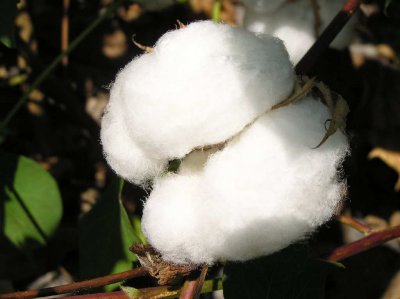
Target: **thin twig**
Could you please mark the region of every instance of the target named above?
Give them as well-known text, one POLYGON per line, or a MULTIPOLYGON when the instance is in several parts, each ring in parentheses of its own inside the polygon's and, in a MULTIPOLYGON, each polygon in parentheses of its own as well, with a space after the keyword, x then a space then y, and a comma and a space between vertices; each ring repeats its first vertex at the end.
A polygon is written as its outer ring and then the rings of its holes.
POLYGON ((74 39, 66 50, 55 58, 52 62, 36 79, 30 86, 29 88, 22 96, 15 105, 9 112, 5 118, 0 124, 0 133, 4 130, 11 120, 23 105, 28 99, 31 92, 39 87, 41 84, 47 77, 58 65, 62 61, 63 57, 67 55, 73 51, 90 33, 112 13, 117 9, 124 0, 117 0, 99 17, 95 20, 78 36, 74 39))
MULTIPOLYGON (((70 0, 63 0, 63 12, 61 26, 61 51, 64 52, 68 49, 69 39, 69 14, 68 16, 70 4, 70 0)), ((62 62, 63 66, 67 66, 68 62, 68 57, 69 56, 65 55, 62 60, 62 62)))
POLYGON ((351 243, 342 246, 334 250, 328 258, 329 261, 337 262, 360 253, 368 250, 375 247, 383 244, 389 241, 400 237, 400 225, 395 227, 390 228, 377 232, 371 233, 367 236, 361 239, 351 243))
POLYGON ((130 297, 123 292, 121 291, 117 291, 119 292, 102 293, 90 294, 73 296, 63 297, 63 299, 130 299, 130 297))
POLYGON ((75 293, 80 291, 103 286, 133 278, 143 276, 147 274, 147 270, 143 267, 139 267, 131 270, 119 273, 83 281, 73 283, 59 286, 35 290, 31 290, 19 292, 10 293, 6 294, 0 294, 0 299, 24 299, 40 297, 57 295, 69 293, 75 293))
POLYGON ((351 217, 346 215, 341 215, 337 217, 337 220, 343 224, 347 225, 360 232, 364 234, 365 235, 369 235, 372 231, 371 227, 363 223, 362 223, 351 217))
POLYGON ((339 13, 335 17, 317 40, 304 56, 298 63, 295 68, 296 72, 299 74, 305 74, 309 72, 316 62, 329 46, 342 29, 357 10, 361 4, 361 0, 348 0, 339 13))
MULTIPOLYGON (((92 294, 76 296, 63 297, 63 299, 129 299, 138 299, 149 298, 156 299, 161 298, 165 299, 172 298, 178 298, 183 290, 183 288, 178 288, 171 286, 160 286, 157 287, 138 289, 139 293, 136 297, 128 297, 125 293, 121 292, 115 292, 103 294, 92 294)), ((222 289, 222 279, 220 278, 209 280, 205 280, 200 292, 201 294, 210 293, 222 289)))

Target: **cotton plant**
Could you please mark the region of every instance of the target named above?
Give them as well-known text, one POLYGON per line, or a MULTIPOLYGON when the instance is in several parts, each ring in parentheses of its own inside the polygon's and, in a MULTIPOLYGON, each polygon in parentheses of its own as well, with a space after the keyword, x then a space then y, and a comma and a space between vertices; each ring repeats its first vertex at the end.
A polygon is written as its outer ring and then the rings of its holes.
MULTIPOLYGON (((253 32, 273 35, 283 40, 293 62, 297 63, 304 55, 313 44, 318 36, 328 25, 340 9, 346 2, 346 0, 264 0, 243 0, 246 7, 246 11, 243 26, 253 32)), ((356 19, 352 19, 335 39, 331 46, 336 49, 340 50, 348 47, 352 40, 356 19)))
POLYGON ((152 191, 144 203, 142 228, 149 242, 165 261, 175 264, 212 264, 221 260, 244 261, 273 253, 308 236, 333 216, 343 196, 345 183, 341 178, 340 165, 349 149, 346 135, 338 130, 320 146, 316 148, 325 134, 326 121, 332 118, 330 110, 320 99, 309 96, 289 105, 278 105, 296 92, 296 78, 291 61, 282 41, 270 35, 254 34, 244 29, 207 21, 192 23, 184 28, 171 31, 162 36, 151 51, 135 58, 119 72, 110 92, 110 100, 102 121, 101 138, 106 159, 115 172, 127 180, 136 184, 153 183, 152 191), (177 172, 168 172, 169 160, 182 160, 177 172))

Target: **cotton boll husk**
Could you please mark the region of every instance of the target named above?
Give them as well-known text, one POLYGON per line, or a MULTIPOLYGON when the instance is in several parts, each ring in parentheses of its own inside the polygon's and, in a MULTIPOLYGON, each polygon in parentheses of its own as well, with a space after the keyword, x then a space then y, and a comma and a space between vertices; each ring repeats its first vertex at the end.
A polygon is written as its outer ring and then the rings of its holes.
POLYGON ((326 107, 315 99, 307 98, 298 103, 266 113, 253 124, 227 144, 225 148, 214 153, 205 153, 189 156, 189 162, 183 161, 184 172, 160 178, 145 205, 142 225, 148 240, 162 255, 165 260, 175 263, 213 263, 219 260, 244 261, 264 255, 270 254, 306 237, 320 225, 331 218, 340 200, 344 183, 339 180, 337 170, 348 149, 347 140, 344 134, 339 131, 329 138, 320 148, 312 149, 319 143, 325 132, 325 120, 331 117, 326 107), (208 160, 204 164, 204 155, 209 155, 208 160))
POLYGON ((159 175, 165 171, 168 163, 168 160, 159 160, 150 158, 135 142, 129 135, 122 115, 123 113, 121 109, 120 104, 116 98, 115 92, 118 88, 114 88, 111 94, 109 103, 102 119, 101 128, 101 139, 106 160, 115 172, 129 181, 140 185, 150 178, 159 175))
POLYGON ((221 142, 231 137, 253 119, 286 97, 293 91, 294 76, 291 64, 282 42, 272 37, 259 37, 242 29, 207 21, 189 24, 186 28, 169 32, 157 42, 154 52, 143 55, 135 59, 122 70, 117 79, 120 84, 116 85, 130 136, 154 159, 168 159, 181 158, 197 147, 221 142))
MULTIPOLYGON (((277 1, 273 1, 276 5, 268 9, 260 9, 261 4, 255 5, 253 0, 245 1, 247 8, 244 23, 244 27, 253 32, 264 33, 271 34, 283 40, 293 62, 295 63, 299 61, 316 40, 315 33, 315 19, 310 0, 298 0, 293 2, 277 1), (280 2, 279 6, 275 2, 280 2)), ((330 22, 346 2, 345 0, 318 0, 320 9, 319 12, 321 20, 320 32, 327 27, 330 22)), ((334 48, 341 49, 346 47, 350 44, 353 34, 356 19, 352 18, 330 45, 334 48)), ((270 3, 266 0, 259 0, 260 3, 270 3)))

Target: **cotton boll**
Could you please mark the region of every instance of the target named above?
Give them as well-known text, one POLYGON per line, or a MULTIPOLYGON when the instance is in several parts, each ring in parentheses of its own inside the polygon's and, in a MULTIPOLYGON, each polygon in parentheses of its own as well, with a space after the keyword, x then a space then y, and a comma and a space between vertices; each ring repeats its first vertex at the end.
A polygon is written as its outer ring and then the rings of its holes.
POLYGON ((245 30, 208 21, 189 24, 186 28, 168 32, 157 43, 154 51, 137 57, 121 70, 111 88, 111 98, 103 125, 102 141, 107 159, 117 173, 133 182, 141 182, 151 179, 165 169, 166 161, 183 157, 196 148, 225 141, 234 135, 255 118, 285 98, 292 92, 294 83, 294 73, 287 53, 281 41, 270 36, 257 36, 245 30), (117 130, 123 131, 119 136, 117 130))
POLYGON ((291 58, 294 63, 298 62, 307 52, 315 42, 315 38, 312 32, 303 30, 299 28, 292 26, 282 26, 277 28, 273 35, 278 37, 284 41, 285 45, 291 54, 291 58))
MULTIPOLYGON (((200 163, 203 168, 188 175, 179 174, 159 179, 155 188, 146 203, 142 225, 151 244, 162 254, 164 259, 174 263, 211 263, 221 260, 243 261, 272 253, 304 238, 322 224, 331 218, 340 200, 343 184, 337 177, 337 168, 347 152, 348 145, 345 136, 339 130, 318 149, 311 149, 318 144, 325 132, 324 122, 331 117, 327 108, 318 101, 308 98, 298 103, 266 113, 253 124, 227 144, 225 148, 210 155, 206 163, 200 163)), ((191 161, 200 161, 192 155, 191 161)))
POLYGON ((330 116, 326 108, 320 103, 308 99, 300 103, 268 113, 224 149, 210 158, 205 169, 204 182, 210 192, 205 197, 215 205, 210 217, 217 219, 224 218, 218 225, 224 233, 224 237, 215 249, 214 256, 230 260, 245 260, 259 256, 269 254, 303 238, 331 217, 340 199, 343 184, 337 180, 337 168, 347 151, 346 137, 339 131, 319 149, 312 149, 320 140, 325 131, 324 123, 330 116))
POLYGON ((162 37, 155 46, 155 51, 141 56, 134 60, 123 69, 117 78, 119 99, 123 108, 125 121, 132 137, 150 155, 157 159, 166 159, 181 158, 197 147, 221 142, 231 137, 253 119, 263 113, 273 105, 287 97, 292 92, 294 80, 293 70, 282 42, 272 37, 258 37, 242 29, 207 21, 189 24, 186 28, 169 32, 162 37))
POLYGON ((156 181, 150 198, 148 198, 144 207, 142 222, 142 229, 151 244, 161 251, 164 260, 173 262, 177 264, 194 262, 197 263, 204 262, 211 263, 215 261, 205 249, 207 245, 204 239, 206 233, 212 235, 214 228, 207 223, 207 218, 203 218, 207 213, 207 208, 203 201, 204 197, 200 185, 200 177, 186 175, 170 174, 156 181))
MULTIPOLYGON (((251 1, 245 1, 247 10, 244 22, 244 27, 253 32, 264 33, 271 34, 283 40, 293 62, 295 63, 299 61, 316 40, 315 29, 315 18, 310 0, 299 0, 291 2, 280 0, 280 5, 268 10, 259 10, 260 4, 256 5, 251 1)), ((321 20, 320 32, 327 27, 330 22, 345 3, 345 0, 318 0, 320 9, 319 12, 321 20)), ((331 46, 338 49, 342 49, 346 47, 350 44, 352 37, 356 20, 353 17, 331 44, 331 46)), ((258 0, 263 3, 270 3, 266 0, 258 0)))
POLYGON ((196 174, 200 173, 203 169, 208 160, 211 155, 218 151, 218 149, 214 148, 216 149, 202 150, 198 150, 194 151, 185 157, 182 161, 179 168, 178 173, 182 175, 189 175, 196 174))
POLYGON ((167 160, 159 160, 150 158, 135 142, 129 135, 124 120, 122 116, 123 112, 120 108, 120 104, 115 98, 115 92, 112 92, 105 114, 102 119, 101 130, 101 139, 106 159, 115 172, 129 181, 137 184, 141 184, 155 176, 159 175, 165 171, 167 166, 167 160))

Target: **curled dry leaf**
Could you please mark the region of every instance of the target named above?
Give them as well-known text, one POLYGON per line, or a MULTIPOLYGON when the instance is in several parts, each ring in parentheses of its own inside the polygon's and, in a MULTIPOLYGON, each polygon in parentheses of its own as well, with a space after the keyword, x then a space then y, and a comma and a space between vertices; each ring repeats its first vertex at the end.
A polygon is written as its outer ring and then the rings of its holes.
POLYGON ((135 35, 133 35, 132 38, 132 42, 140 49, 146 52, 146 53, 150 53, 154 51, 154 48, 147 46, 141 44, 135 41, 135 35))
POLYGON ((289 97, 281 102, 273 106, 272 109, 273 110, 283 107, 287 106, 300 100, 307 96, 315 86, 315 79, 314 78, 310 79, 306 79, 306 81, 304 85, 300 87, 300 83, 299 80, 296 89, 296 91, 289 97))
MULTIPOLYGON (((324 136, 319 144, 314 148, 318 148, 325 143, 328 138, 334 134, 339 129, 344 130, 346 127, 346 119, 347 115, 350 111, 349 106, 345 100, 342 96, 338 95, 338 98, 334 106, 332 114, 332 119, 329 120, 329 126, 324 136)), ((333 101, 332 100, 332 95, 330 91, 326 87, 321 81, 316 87, 322 92, 323 98, 332 112, 333 101), (322 88, 321 90, 321 86, 325 86, 322 88)))

